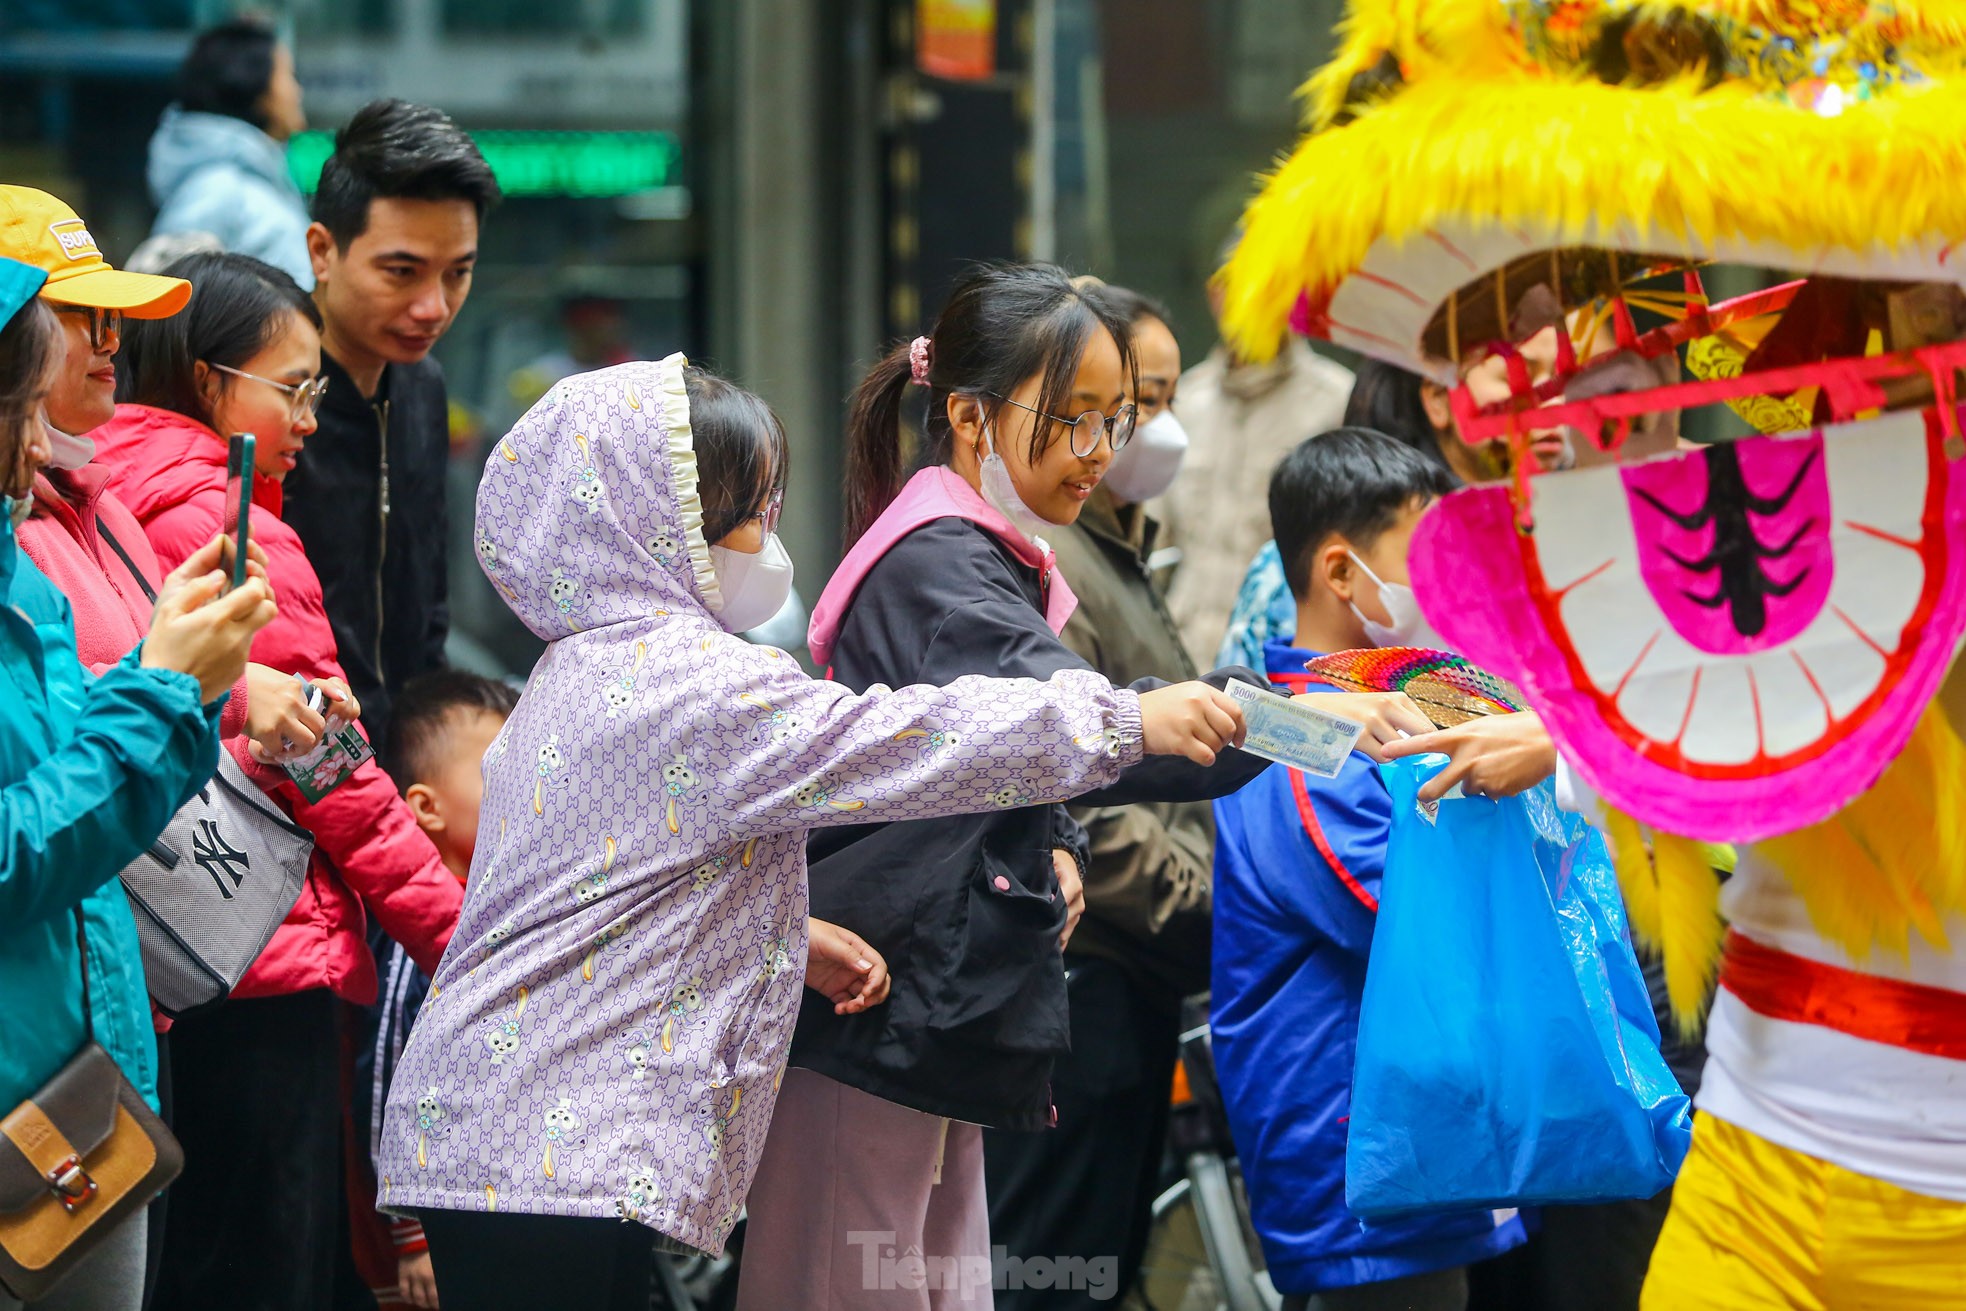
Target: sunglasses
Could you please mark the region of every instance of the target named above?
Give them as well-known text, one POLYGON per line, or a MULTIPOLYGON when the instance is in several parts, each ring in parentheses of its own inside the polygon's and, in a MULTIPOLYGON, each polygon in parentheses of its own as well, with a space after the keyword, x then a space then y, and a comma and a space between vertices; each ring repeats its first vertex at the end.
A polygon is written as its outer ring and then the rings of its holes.
POLYGON ((108 352, 112 342, 119 344, 124 324, 124 313, 120 310, 80 305, 54 304, 50 306, 58 314, 87 316, 89 340, 92 348, 98 354, 108 352))

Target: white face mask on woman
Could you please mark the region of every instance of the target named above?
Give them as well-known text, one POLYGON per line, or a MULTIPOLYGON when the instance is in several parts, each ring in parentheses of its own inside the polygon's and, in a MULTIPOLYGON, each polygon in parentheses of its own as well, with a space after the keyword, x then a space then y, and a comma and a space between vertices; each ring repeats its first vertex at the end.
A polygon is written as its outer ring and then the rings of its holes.
POLYGON ((1353 552, 1348 550, 1351 560, 1377 585, 1379 602, 1391 620, 1391 625, 1381 624, 1367 617, 1355 603, 1347 602, 1365 630, 1368 640, 1377 648, 1401 647, 1442 648, 1442 640, 1422 614, 1413 590, 1409 585, 1385 583, 1353 552))
POLYGON ((1166 492, 1178 475, 1190 443, 1189 436, 1171 409, 1165 409, 1137 428, 1132 438, 1113 458, 1103 478, 1112 495, 1121 502, 1131 504, 1147 501, 1166 492))
POLYGON ((794 565, 775 532, 768 533, 759 552, 749 553, 712 545, 710 552, 723 603, 715 612, 722 627, 733 634, 753 630, 773 618, 783 606, 793 586, 794 565))
POLYGON ((1039 534, 1051 525, 1028 507, 1019 494, 1006 464, 996 449, 989 425, 986 420, 982 425, 982 439, 987 449, 980 461, 981 493, 989 503, 1024 535, 1036 541, 1043 541, 1039 534))
POLYGON ((69 434, 56 427, 44 417, 42 421, 51 450, 50 467, 57 470, 68 471, 79 469, 92 462, 96 454, 96 445, 89 436, 69 434))

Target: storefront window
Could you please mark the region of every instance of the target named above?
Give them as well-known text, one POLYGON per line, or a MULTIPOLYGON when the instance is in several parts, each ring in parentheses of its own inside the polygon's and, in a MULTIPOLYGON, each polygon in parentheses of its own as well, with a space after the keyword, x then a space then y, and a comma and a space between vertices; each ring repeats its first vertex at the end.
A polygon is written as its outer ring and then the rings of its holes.
POLYGON ((1187 359, 1198 360, 1215 339, 1205 286, 1260 175, 1295 144, 1300 128, 1295 90, 1331 50, 1331 29, 1342 11, 1338 0, 1052 0, 1057 9, 1057 259, 1161 297, 1174 315, 1187 359))

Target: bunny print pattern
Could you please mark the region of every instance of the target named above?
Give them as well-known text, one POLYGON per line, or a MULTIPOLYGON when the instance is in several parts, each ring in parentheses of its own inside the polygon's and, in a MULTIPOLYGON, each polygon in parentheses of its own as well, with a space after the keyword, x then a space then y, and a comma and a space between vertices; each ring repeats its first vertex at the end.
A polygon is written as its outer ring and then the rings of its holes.
POLYGON ((512 1211, 630 1219, 697 1249, 719 1251, 756 1170, 796 1015, 806 946, 805 832, 815 826, 989 811, 1003 788, 1067 795, 1111 783, 1138 754, 1138 698, 1082 670, 1043 681, 978 680, 861 695, 807 677, 791 659, 724 634, 705 600, 716 588, 702 531, 679 360, 599 371, 562 382, 525 417, 488 459, 477 503, 481 559, 511 585, 511 607, 548 645, 485 768, 482 834, 453 949, 436 972, 433 1004, 412 1030, 390 1090, 379 1166, 392 1181, 390 1208, 512 1211), (1104 748, 1109 731, 1126 744, 1117 759, 1104 748))

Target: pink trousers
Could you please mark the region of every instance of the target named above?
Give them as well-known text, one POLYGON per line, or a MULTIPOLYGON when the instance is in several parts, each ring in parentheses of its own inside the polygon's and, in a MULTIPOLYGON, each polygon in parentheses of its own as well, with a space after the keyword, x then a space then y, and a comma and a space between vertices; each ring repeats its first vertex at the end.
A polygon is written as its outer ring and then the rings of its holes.
POLYGON ((805 1069, 787 1070, 751 1193, 736 1311, 993 1311, 991 1255, 980 1128, 907 1109, 805 1069))

